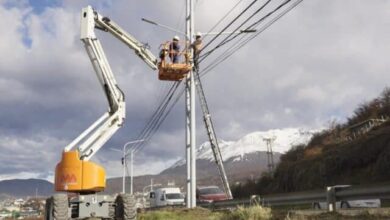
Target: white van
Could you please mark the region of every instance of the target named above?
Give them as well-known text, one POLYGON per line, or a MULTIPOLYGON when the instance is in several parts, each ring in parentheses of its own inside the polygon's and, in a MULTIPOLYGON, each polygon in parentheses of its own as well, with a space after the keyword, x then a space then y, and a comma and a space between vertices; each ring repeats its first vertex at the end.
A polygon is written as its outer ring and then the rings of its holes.
POLYGON ((173 206, 180 206, 185 205, 184 197, 180 190, 180 188, 175 187, 171 187, 169 188, 159 188, 154 190, 149 193, 150 207, 173 206))

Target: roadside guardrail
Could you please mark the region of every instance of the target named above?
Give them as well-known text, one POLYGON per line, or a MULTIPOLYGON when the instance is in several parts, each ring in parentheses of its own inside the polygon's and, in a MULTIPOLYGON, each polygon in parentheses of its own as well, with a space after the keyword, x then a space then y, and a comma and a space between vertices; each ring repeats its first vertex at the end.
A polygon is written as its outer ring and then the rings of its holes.
POLYGON ((390 183, 381 183, 381 184, 362 186, 351 186, 347 187, 333 186, 326 187, 325 190, 321 190, 298 192, 268 195, 252 197, 251 199, 244 199, 220 201, 209 203, 202 203, 198 205, 205 208, 215 209, 230 208, 240 206, 249 206, 255 204, 259 204, 265 206, 297 205, 300 204, 311 204, 315 202, 326 202, 327 206, 327 210, 331 212, 335 211, 336 207, 335 205, 336 201, 360 200, 367 199, 390 199, 390 183))

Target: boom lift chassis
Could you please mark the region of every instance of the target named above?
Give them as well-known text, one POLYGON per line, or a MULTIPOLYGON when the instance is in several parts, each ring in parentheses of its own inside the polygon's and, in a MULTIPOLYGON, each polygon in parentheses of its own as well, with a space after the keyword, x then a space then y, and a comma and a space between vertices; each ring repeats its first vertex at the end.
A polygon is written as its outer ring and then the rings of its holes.
POLYGON ((89 160, 110 138, 123 124, 125 117, 125 98, 116 81, 101 45, 94 32, 95 28, 103 31, 108 32, 132 49, 143 60, 153 69, 157 70, 157 60, 151 52, 141 43, 108 18, 100 15, 89 6, 82 9, 81 20, 81 40, 84 44, 89 57, 92 63, 98 79, 103 89, 109 104, 109 109, 95 122, 78 137, 65 147, 62 156, 62 160, 56 165, 55 180, 55 187, 56 191, 64 193, 54 195, 46 200, 45 220, 60 220, 93 218, 131 220, 136 219, 135 199, 130 194, 121 194, 114 196, 98 194, 96 193, 103 191, 106 185, 105 172, 103 168, 89 160))

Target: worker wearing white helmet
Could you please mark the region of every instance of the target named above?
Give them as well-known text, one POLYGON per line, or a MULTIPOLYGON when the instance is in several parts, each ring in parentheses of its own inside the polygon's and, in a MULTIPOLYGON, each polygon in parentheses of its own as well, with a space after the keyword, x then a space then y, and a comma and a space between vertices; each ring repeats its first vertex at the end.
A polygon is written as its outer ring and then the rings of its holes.
POLYGON ((194 51, 194 59, 197 59, 199 54, 200 54, 202 47, 202 34, 199 32, 197 32, 195 36, 195 40, 191 45, 194 51))
POLYGON ((178 36, 174 36, 173 39, 173 40, 169 47, 169 56, 173 64, 174 63, 178 63, 179 61, 180 47, 179 42, 180 38, 178 36))

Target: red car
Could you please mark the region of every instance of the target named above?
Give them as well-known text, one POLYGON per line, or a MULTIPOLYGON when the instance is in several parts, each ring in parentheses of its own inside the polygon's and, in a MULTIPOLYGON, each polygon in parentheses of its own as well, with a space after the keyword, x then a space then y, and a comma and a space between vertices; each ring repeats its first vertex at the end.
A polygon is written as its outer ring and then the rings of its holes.
POLYGON ((196 193, 196 197, 199 202, 210 202, 217 201, 228 200, 228 198, 224 192, 217 186, 209 186, 205 187, 201 187, 197 188, 196 193))

